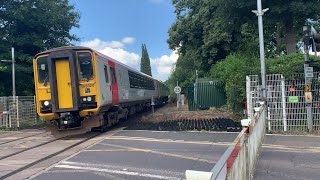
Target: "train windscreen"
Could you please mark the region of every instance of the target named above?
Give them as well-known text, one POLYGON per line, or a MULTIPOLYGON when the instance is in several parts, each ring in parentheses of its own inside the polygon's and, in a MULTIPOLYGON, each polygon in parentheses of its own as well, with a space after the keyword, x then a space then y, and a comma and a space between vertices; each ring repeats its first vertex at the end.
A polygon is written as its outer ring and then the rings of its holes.
POLYGON ((80 73, 80 80, 89 80, 93 78, 93 71, 92 60, 92 56, 90 52, 79 52, 78 54, 78 58, 80 70, 79 75, 80 73))
POLYGON ((49 80, 48 67, 47 56, 43 57, 39 57, 37 60, 37 65, 38 77, 38 81, 39 83, 43 83, 46 84, 49 80))

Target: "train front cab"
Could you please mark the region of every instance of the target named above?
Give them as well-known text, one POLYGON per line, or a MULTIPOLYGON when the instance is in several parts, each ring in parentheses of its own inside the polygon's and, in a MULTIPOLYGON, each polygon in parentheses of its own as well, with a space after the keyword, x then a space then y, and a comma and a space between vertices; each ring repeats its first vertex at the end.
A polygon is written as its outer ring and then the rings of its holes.
POLYGON ((37 112, 40 117, 53 123, 60 129, 69 129, 81 127, 81 122, 85 117, 92 116, 97 113, 99 105, 99 90, 97 80, 94 53, 89 50, 80 50, 66 49, 64 50, 58 50, 38 55, 34 60, 34 72, 35 86, 37 105, 37 112))

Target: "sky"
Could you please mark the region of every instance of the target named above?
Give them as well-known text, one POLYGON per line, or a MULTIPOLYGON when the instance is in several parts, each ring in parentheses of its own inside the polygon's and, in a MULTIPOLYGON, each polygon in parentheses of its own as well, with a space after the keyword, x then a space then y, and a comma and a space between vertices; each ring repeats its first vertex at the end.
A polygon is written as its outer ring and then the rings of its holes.
POLYGON ((167 80, 174 64, 177 60, 178 56, 175 51, 170 50, 166 41, 169 37, 167 31, 175 20, 174 7, 170 0, 82 0, 70 0, 70 4, 75 6, 75 10, 80 13, 80 28, 74 28, 70 31, 81 39, 79 42, 73 42, 74 44, 92 48, 102 53, 140 71, 141 49, 142 43, 146 44, 151 62, 152 76, 163 81, 167 80))

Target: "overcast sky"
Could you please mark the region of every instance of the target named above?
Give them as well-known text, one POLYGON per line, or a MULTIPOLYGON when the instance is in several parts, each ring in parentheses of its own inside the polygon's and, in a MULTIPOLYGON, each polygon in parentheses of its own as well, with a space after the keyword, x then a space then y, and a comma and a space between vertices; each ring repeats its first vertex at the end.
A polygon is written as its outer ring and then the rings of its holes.
POLYGON ((168 29, 175 20, 174 7, 170 0, 83 0, 70 0, 70 4, 75 5, 76 9, 81 15, 80 24, 80 28, 71 31, 81 38, 80 42, 75 42, 75 44, 90 47, 140 71, 141 47, 142 42, 146 44, 151 61, 152 73, 154 77, 163 81, 167 79, 172 69, 172 65, 176 62, 178 55, 168 48, 166 41, 168 38, 168 29))

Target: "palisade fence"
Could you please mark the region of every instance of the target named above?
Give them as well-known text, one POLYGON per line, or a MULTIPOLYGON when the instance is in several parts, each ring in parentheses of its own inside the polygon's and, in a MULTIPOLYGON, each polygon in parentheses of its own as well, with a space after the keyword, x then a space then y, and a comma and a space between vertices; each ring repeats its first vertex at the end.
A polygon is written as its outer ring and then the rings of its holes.
POLYGON ((12 97, 0 97, 0 128, 18 128, 24 125, 29 124, 35 124, 37 123, 37 119, 36 106, 35 96, 15 96, 14 98, 12 97))
POLYGON ((207 82, 209 83, 198 83, 190 84, 188 87, 187 95, 188 99, 188 103, 189 111, 202 110, 209 109, 210 107, 214 107, 219 108, 225 105, 226 103, 226 96, 223 85, 219 83, 212 81, 207 82))
MULTIPOLYGON (((267 99, 268 110, 267 119, 267 126, 269 131, 279 132, 282 131, 308 131, 307 114, 306 110, 305 95, 305 85, 304 74, 295 74, 288 77, 285 77, 281 74, 266 75, 267 99)), ((314 73, 314 77, 312 81, 311 89, 312 95, 312 130, 320 130, 320 73, 314 73)), ((253 109, 257 101, 261 96, 258 76, 254 75, 246 78, 248 117, 251 118, 253 114, 253 109)))
POLYGON ((189 180, 216 180, 225 179, 238 180, 253 179, 256 164, 265 134, 266 126, 267 105, 263 102, 259 102, 259 107, 257 106, 253 109, 256 111, 253 116, 250 120, 248 127, 244 128, 239 134, 232 144, 228 148, 218 161, 210 172, 197 171, 189 170, 186 171, 186 179, 189 180))

